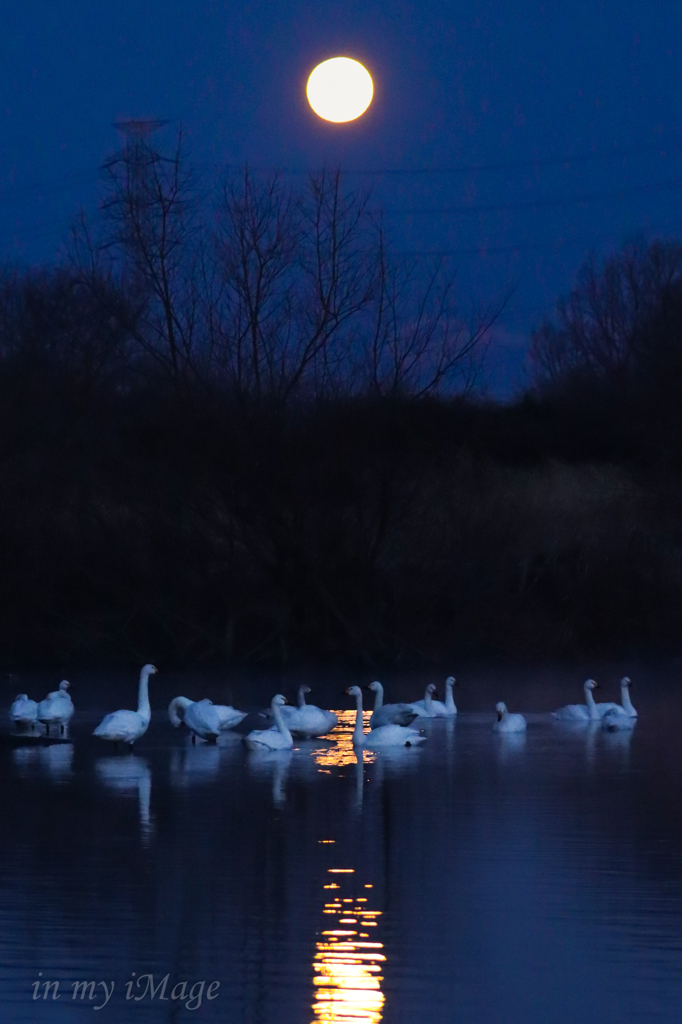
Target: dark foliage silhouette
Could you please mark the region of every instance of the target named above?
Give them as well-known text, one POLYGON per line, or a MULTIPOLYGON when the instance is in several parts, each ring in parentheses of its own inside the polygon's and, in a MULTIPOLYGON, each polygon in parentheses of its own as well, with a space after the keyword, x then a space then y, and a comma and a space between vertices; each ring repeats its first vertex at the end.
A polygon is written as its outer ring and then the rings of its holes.
POLYGON ((453 304, 453 283, 438 265, 424 273, 391 259, 380 220, 371 217, 367 197, 345 192, 340 174, 323 172, 298 192, 246 172, 222 183, 215 199, 185 171, 181 148, 167 158, 141 141, 109 162, 100 234, 80 219, 65 266, 37 271, 4 270, 0 285, 0 649, 6 663, 127 659, 195 662, 339 660, 368 663, 675 648, 682 601, 682 532, 680 518, 682 430, 682 251, 671 243, 631 244, 600 269, 592 261, 580 272, 575 291, 532 339, 538 383, 510 405, 481 400, 471 389, 472 375, 496 311, 465 325, 453 304))

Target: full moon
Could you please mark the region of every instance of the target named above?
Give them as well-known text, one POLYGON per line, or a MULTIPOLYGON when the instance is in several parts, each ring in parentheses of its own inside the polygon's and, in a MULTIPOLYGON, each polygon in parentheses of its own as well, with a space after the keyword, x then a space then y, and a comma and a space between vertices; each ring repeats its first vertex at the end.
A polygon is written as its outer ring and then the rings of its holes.
POLYGON ((373 84, 369 72, 358 61, 345 57, 335 57, 327 60, 317 66, 309 77, 306 90, 309 103, 316 114, 326 120, 339 123, 356 119, 369 107, 373 94, 373 84))

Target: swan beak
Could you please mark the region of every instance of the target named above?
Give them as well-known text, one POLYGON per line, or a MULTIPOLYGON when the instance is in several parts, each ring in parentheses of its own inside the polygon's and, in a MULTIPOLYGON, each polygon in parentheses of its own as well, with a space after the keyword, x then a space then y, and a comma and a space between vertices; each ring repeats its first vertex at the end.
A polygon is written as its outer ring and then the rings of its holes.
POLYGON ((502 720, 502 714, 499 710, 497 713, 497 720, 500 721, 502 720))

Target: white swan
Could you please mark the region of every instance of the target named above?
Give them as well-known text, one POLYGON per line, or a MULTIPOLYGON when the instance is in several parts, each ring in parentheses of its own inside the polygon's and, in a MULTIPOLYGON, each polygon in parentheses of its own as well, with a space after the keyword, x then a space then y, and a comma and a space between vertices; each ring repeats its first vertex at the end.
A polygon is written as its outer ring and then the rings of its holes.
POLYGON ((523 715, 516 713, 509 713, 506 706, 503 702, 496 703, 496 710, 497 718, 493 725, 493 730, 502 733, 516 733, 525 732, 527 726, 527 722, 523 715))
POLYGON ((220 727, 222 732, 233 728, 242 722, 246 718, 248 713, 240 711, 229 705, 213 705, 216 712, 220 720, 220 727))
POLYGON ((272 714, 275 722, 274 726, 266 730, 254 730, 245 737, 245 743, 251 750, 281 750, 290 749, 293 745, 293 739, 281 713, 281 709, 286 703, 286 698, 278 693, 272 698, 271 706, 272 714))
POLYGON ((28 698, 27 694, 18 694, 10 708, 10 719, 16 728, 25 728, 32 727, 37 723, 38 703, 28 698))
POLYGON ((419 717, 453 717, 457 715, 457 709, 454 702, 452 689, 455 684, 455 678, 450 676, 445 680, 446 695, 446 699, 444 703, 438 700, 433 700, 433 694, 436 690, 435 684, 430 684, 427 686, 424 699, 409 704, 419 717))
POLYGON ((622 677, 621 682, 621 697, 622 705, 617 705, 606 710, 601 719, 602 728, 608 731, 620 731, 633 729, 637 720, 638 714, 631 701, 629 690, 631 683, 629 677, 622 677))
POLYGON ((602 716, 601 723, 602 729, 607 731, 628 730, 634 729, 637 721, 637 715, 631 715, 622 707, 618 709, 610 709, 602 716))
POLYGON ((292 734, 307 737, 318 737, 330 732, 338 723, 338 717, 334 713, 320 708, 314 705, 307 705, 305 701, 305 694, 311 692, 311 688, 306 685, 301 685, 298 691, 298 707, 286 706, 280 709, 282 716, 292 734))
POLYGON ((118 743, 122 742, 128 744, 131 749, 135 741, 139 739, 147 731, 151 717, 151 711, 148 694, 148 684, 149 676, 157 672, 157 668, 151 664, 146 664, 140 672, 138 695, 138 711, 120 710, 106 715, 94 731, 93 735, 103 739, 118 743))
POLYGON ((376 694, 374 707, 370 720, 370 729, 374 730, 385 725, 392 724, 405 727, 410 725, 418 715, 409 703, 383 704, 383 686, 378 680, 369 684, 368 689, 376 694))
MULTIPOLYGON (((629 690, 631 685, 631 679, 626 676, 621 679, 621 705, 616 705, 606 710, 612 710, 616 713, 622 713, 627 716, 636 719, 638 715, 637 711, 632 703, 629 690)), ((598 709, 603 705, 597 705, 598 709)))
POLYGON ((364 734, 363 727, 362 691, 359 686, 352 686, 345 692, 356 698, 356 720, 352 738, 352 742, 355 747, 361 747, 366 750, 379 750, 389 747, 401 747, 412 746, 423 742, 427 738, 414 729, 391 723, 375 727, 369 733, 364 734))
POLYGON ((68 692, 70 684, 67 680, 62 680, 57 691, 50 692, 38 705, 37 712, 37 719, 45 726, 47 735, 49 735, 51 725, 59 725, 62 736, 65 732, 66 727, 74 713, 74 706, 68 692))
POLYGON ((185 697, 179 696, 172 700, 168 709, 169 718, 174 727, 179 727, 183 721, 192 734, 192 743, 196 741, 197 736, 209 742, 215 743, 221 731, 221 719, 213 703, 207 699, 195 702, 185 697))
POLYGON ((583 688, 586 702, 583 706, 579 704, 567 705, 551 713, 556 720, 569 721, 599 721, 607 710, 618 707, 618 705, 611 703, 596 704, 592 692, 599 685, 592 679, 586 679, 583 688))

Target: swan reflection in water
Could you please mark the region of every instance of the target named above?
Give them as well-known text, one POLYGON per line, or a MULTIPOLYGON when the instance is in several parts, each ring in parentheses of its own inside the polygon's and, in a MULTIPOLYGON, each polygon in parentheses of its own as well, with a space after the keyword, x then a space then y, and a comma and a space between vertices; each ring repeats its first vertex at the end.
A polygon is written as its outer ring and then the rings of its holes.
POLYGON ((364 759, 366 752, 360 749, 357 754, 355 768, 355 783, 354 808, 357 813, 361 812, 363 808, 365 782, 364 759))
POLYGON ((567 739, 571 739, 582 744, 584 751, 585 763, 590 772, 595 766, 597 747, 597 739, 601 734, 601 721, 554 721, 551 728, 560 736, 567 739))
POLYGON ((382 966, 386 959, 382 951, 384 947, 377 933, 381 912, 371 909, 372 885, 358 885, 354 870, 333 868, 328 870, 327 881, 324 886, 326 897, 323 911, 327 926, 319 933, 313 965, 314 973, 315 998, 313 1004, 314 1020, 334 1024, 377 1024, 381 1020, 385 998, 381 990, 382 966))
POLYGON ((34 771, 45 772, 51 781, 60 784, 68 782, 72 775, 72 765, 74 754, 74 748, 72 743, 56 743, 58 744, 22 746, 14 748, 12 752, 12 760, 20 775, 25 776, 34 771))
POLYGON ((249 770, 253 772, 256 777, 270 777, 272 781, 272 796, 273 804, 278 808, 286 802, 286 783, 292 758, 292 753, 291 749, 273 751, 261 750, 250 751, 247 760, 249 770))
POLYGON ((634 729, 612 731, 601 730, 603 744, 605 750, 611 758, 619 763, 621 767, 626 767, 629 765, 631 750, 631 745, 634 729))
POLYGON ((456 717, 452 716, 444 719, 446 742, 446 766, 448 775, 451 775, 454 767, 455 743, 455 735, 456 717))
POLYGON ((198 784, 211 783, 219 773, 221 754, 216 744, 193 744, 189 741, 183 749, 172 750, 170 762, 170 781, 173 786, 183 788, 198 784))
POLYGON ((170 784, 175 787, 186 788, 196 785, 208 784, 216 780, 221 767, 228 761, 240 759, 243 753, 242 736, 230 732, 221 736, 216 744, 192 743, 191 738, 187 737, 183 746, 172 750, 169 767, 170 784))
POLYGON ((502 765, 507 764, 517 756, 525 749, 526 743, 526 732, 512 732, 506 733, 502 732, 495 735, 494 741, 497 761, 502 765))
POLYGON ((136 755, 118 756, 99 758, 95 763, 96 774, 101 782, 110 790, 122 796, 138 795, 140 829, 143 845, 147 844, 153 833, 153 821, 150 810, 151 788, 151 772, 146 760, 136 755))

